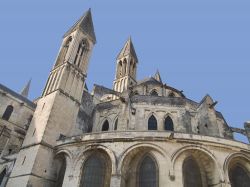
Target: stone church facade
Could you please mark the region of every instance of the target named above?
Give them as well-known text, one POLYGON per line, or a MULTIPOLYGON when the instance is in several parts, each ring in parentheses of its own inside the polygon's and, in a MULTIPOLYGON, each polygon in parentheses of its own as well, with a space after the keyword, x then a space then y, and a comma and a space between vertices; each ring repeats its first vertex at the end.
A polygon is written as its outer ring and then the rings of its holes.
POLYGON ((177 187, 250 187, 250 145, 234 140, 232 133, 236 132, 247 136, 250 142, 250 122, 246 122, 243 130, 229 126, 221 113, 215 109, 216 103, 208 94, 199 102, 192 101, 185 96, 182 91, 163 83, 159 71, 153 76, 140 81, 136 79, 137 66, 139 62, 131 38, 129 38, 118 55, 115 78, 112 90, 96 84, 91 94, 88 90, 85 83, 89 61, 96 39, 90 10, 88 10, 64 36, 58 56, 49 76, 41 97, 34 102, 27 99, 29 83, 20 94, 15 92, 4 86, 0 85, 0 183, 0 187, 54 187, 177 187))

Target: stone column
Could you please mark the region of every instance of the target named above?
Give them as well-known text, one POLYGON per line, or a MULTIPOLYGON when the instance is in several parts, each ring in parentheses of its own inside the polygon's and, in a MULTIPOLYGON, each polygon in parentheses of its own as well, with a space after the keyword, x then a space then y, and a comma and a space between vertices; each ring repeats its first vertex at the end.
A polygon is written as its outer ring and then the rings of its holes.
POLYGON ((250 121, 246 121, 248 122, 245 122, 244 127, 246 131, 246 135, 248 139, 248 140, 250 144, 250 121))
POLYGON ((121 175, 120 174, 116 174, 111 176, 110 187, 120 187, 121 185, 121 175))

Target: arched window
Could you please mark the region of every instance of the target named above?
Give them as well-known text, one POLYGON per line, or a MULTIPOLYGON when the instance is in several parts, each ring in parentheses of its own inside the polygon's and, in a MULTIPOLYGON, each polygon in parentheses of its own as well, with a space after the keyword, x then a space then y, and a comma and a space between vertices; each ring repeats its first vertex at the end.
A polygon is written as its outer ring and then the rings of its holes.
POLYGON ((56 183, 55 187, 62 187, 64 179, 66 168, 66 161, 64 156, 62 154, 58 160, 59 163, 58 164, 57 176, 56 183))
POLYGON ((230 182, 232 187, 249 187, 250 185, 250 173, 244 168, 240 165, 238 165, 240 164, 236 165, 232 168, 231 168, 229 172, 229 176, 230 182))
POLYGON ((138 181, 139 187, 158 187, 158 169, 157 165, 153 159, 148 155, 146 156, 145 156, 139 166, 138 173, 138 181))
POLYGON ((72 40, 72 39, 71 35, 66 41, 62 47, 57 60, 56 65, 56 66, 64 62, 65 60, 66 55, 68 51, 70 44, 72 40))
POLYGON ((117 118, 114 125, 114 130, 117 130, 118 124, 118 118, 117 118))
POLYGON ((129 74, 133 76, 133 65, 134 63, 132 59, 131 59, 130 63, 130 67, 129 74))
POLYGON ((138 91, 134 91, 134 93, 132 90, 131 95, 132 96, 139 95, 138 91))
POLYGON ((132 73, 133 71, 132 75, 135 79, 136 75, 136 63, 134 63, 133 66, 133 70, 132 73))
POLYGON ((168 116, 169 117, 165 118, 164 127, 165 130, 170 131, 174 131, 174 127, 172 119, 168 116))
POLYGON ((157 130, 157 121, 155 117, 154 116, 153 114, 149 119, 148 122, 148 130, 157 130))
POLYGON ((175 97, 175 94, 172 92, 170 92, 169 95, 169 97, 175 97))
POLYGON ((182 169, 183 175, 183 179, 184 187, 201 187, 203 186, 202 183, 201 173, 199 167, 197 163, 192 157, 187 157, 189 158, 186 158, 183 164, 182 169))
POLYGON ((84 40, 79 44, 76 55, 74 62, 74 64, 78 66, 79 67, 84 54, 86 52, 87 46, 87 42, 84 40))
POLYGON ((91 155, 86 161, 83 167, 82 176, 80 187, 103 187, 104 185, 105 177, 106 173, 106 169, 105 160, 99 156, 97 155, 91 155))
POLYGON ((5 169, 1 172, 0 177, 0 187, 6 174, 6 169, 5 169))
POLYGON ((14 109, 15 108, 11 105, 8 105, 2 117, 2 119, 9 121, 7 120, 9 120, 14 109))
POLYGON ((151 91, 150 95, 153 96, 158 96, 158 94, 156 90, 152 90, 154 91, 151 91))
POLYGON ((122 77, 122 61, 119 61, 117 69, 117 78, 118 78, 122 77))
POLYGON ((102 126, 102 131, 108 131, 109 129, 109 124, 108 120, 105 120, 105 121, 102 126))
POLYGON ((123 64, 123 76, 125 76, 127 72, 127 61, 128 60, 124 59, 123 64))

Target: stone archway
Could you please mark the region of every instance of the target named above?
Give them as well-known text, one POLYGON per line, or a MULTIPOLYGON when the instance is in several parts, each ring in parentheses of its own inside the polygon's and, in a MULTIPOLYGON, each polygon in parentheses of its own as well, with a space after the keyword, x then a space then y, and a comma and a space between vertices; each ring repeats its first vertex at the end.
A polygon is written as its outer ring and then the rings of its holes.
MULTIPOLYGON (((105 147, 100 145, 95 145, 97 146, 90 146, 84 149, 84 151, 79 154, 78 155, 76 160, 75 160, 73 168, 74 168, 74 172, 73 176, 76 176, 78 179, 77 186, 84 186, 85 182, 83 181, 86 176, 85 175, 93 173, 93 172, 89 169, 94 168, 92 163, 93 160, 97 160, 99 164, 99 166, 104 167, 105 172, 105 176, 103 176, 103 186, 106 187, 110 186, 111 181, 111 177, 116 171, 115 167, 116 163, 114 154, 112 151, 105 147)), ((96 172, 103 173, 101 172, 103 171, 99 170, 96 172)))
POLYGON ((221 186, 221 181, 224 181, 221 169, 220 169, 216 159, 209 151, 205 149, 200 147, 190 146, 186 146, 176 151, 172 156, 172 169, 171 174, 174 179, 174 176, 176 181, 181 181, 182 186, 188 186, 185 182, 185 171, 183 171, 185 162, 187 159, 192 158, 193 162, 195 162, 197 166, 197 170, 199 171, 200 178, 202 186, 200 187, 204 187, 213 186, 217 187, 221 186))
MULTIPOLYGON (((163 176, 167 176, 168 174, 168 169, 166 169, 170 166, 167 166, 168 160, 165 154, 161 149, 156 146, 149 144, 143 144, 139 145, 136 145, 132 147, 125 151, 123 155, 122 155, 118 166, 118 170, 121 174, 121 187, 135 187, 139 186, 140 168, 144 168, 142 164, 144 160, 144 158, 150 158, 151 163, 155 163, 151 165, 154 170, 155 178, 156 182, 155 180, 154 186, 158 186, 162 183, 166 185, 168 183, 166 177, 160 177, 163 176), (161 160, 161 163, 159 164, 158 160, 161 160)), ((146 171, 149 172, 153 172, 151 171, 146 171)))
POLYGON ((226 160, 224 166, 227 182, 231 184, 232 187, 246 187, 250 186, 250 159, 247 155, 240 153, 232 153, 226 160))

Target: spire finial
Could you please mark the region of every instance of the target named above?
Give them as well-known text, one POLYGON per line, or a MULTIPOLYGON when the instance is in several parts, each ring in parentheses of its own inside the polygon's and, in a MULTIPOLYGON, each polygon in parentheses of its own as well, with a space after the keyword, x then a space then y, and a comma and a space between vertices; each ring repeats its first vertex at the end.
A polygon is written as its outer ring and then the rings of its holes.
POLYGON ((159 70, 157 68, 157 70, 154 77, 156 80, 162 83, 162 81, 159 70))
POLYGON ((94 30, 93 22, 92 19, 91 8, 89 8, 79 20, 68 30, 64 36, 64 38, 70 34, 71 33, 78 29, 79 29, 85 33, 87 35, 88 35, 91 40, 95 43, 96 43, 96 38, 94 30))
POLYGON ((130 55, 134 57, 137 63, 138 61, 137 56, 132 42, 132 38, 131 35, 130 35, 124 46, 117 57, 117 60, 122 58, 128 55, 130 55))
POLYGON ((27 98, 29 94, 30 84, 31 86, 31 80, 33 79, 30 79, 26 85, 24 87, 20 93, 21 95, 27 98))

